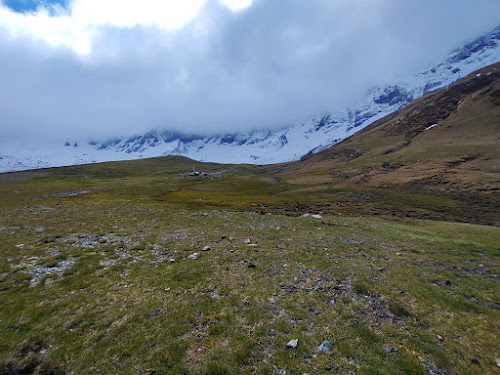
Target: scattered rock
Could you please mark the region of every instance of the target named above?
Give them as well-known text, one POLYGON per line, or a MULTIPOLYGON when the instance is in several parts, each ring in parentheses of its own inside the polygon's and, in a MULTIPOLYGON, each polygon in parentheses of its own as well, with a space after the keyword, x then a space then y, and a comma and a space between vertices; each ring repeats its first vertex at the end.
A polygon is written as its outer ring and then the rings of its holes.
POLYGON ((332 306, 335 306, 336 302, 336 301, 337 300, 333 299, 328 303, 332 306))
POLYGON ((434 285, 442 286, 442 287, 451 285, 451 282, 448 280, 433 280, 432 283, 436 284, 434 285))
POLYGON ((196 260, 200 258, 202 256, 198 253, 194 253, 190 255, 186 258, 192 260, 196 260))
POLYGON ((164 314, 164 310, 161 308, 160 308, 156 307, 158 308, 153 308, 149 315, 149 318, 153 318, 160 315, 164 314))
POLYGON ((247 298, 245 298, 243 302, 243 305, 247 307, 249 306, 249 302, 247 298))
POLYGON ((478 358, 474 357, 471 357, 470 360, 472 364, 480 365, 480 360, 479 362, 478 358))
POLYGON ((340 238, 341 242, 345 244, 350 244, 359 245, 364 244, 364 242, 359 240, 356 240, 348 238, 340 238))
POLYGON ((171 263, 175 263, 175 259, 174 258, 170 258, 169 261, 171 263))
POLYGON ((256 247, 259 245, 252 243, 250 244, 249 244, 246 246, 252 247, 256 247))
POLYGON ((307 213, 306 213, 301 216, 306 218, 311 216, 311 214, 307 213))
POLYGON ((426 363, 422 364, 422 365, 426 371, 426 374, 431 375, 448 375, 448 373, 445 373, 436 368, 436 366, 432 360, 428 359, 426 363))
POLYGON ((271 297, 270 299, 269 297, 269 301, 271 304, 275 304, 276 302, 276 300, 275 299, 271 297))
POLYGON ((142 371, 141 375, 154 375, 155 373, 155 371, 151 369, 147 369, 143 371, 142 371))
POLYGON ((332 345, 330 341, 325 340, 318 348, 319 351, 322 352, 328 352, 330 348, 331 344, 332 345))
POLYGON ((500 369, 500 358, 496 357, 495 360, 495 362, 498 368, 499 367, 500 369))
POLYGON ((254 269, 258 267, 256 266, 258 265, 251 263, 249 265, 248 263, 248 268, 254 269))
POLYGON ((251 240, 249 239, 245 239, 243 242, 246 244, 250 244, 251 242, 251 240))
POLYGON ((204 247, 203 247, 202 251, 210 251, 211 249, 211 247, 210 246, 206 246, 204 247))
POLYGON ((444 338, 442 336, 438 335, 436 335, 437 339, 442 342, 443 340, 444 342, 444 338))
POLYGON ((297 347, 298 343, 298 339, 295 339, 290 341, 286 344, 286 348, 289 349, 293 349, 297 347))
MULTIPOLYGON (((49 266, 34 266, 33 268, 29 268, 24 271, 25 272, 33 277, 31 284, 35 284, 39 281, 44 277, 48 275, 53 275, 62 276, 66 270, 70 269, 74 264, 75 262, 71 260, 63 261, 58 263, 47 265, 49 266)), ((44 258, 42 257, 35 257, 33 258, 29 258, 28 260, 32 259, 31 262, 34 263, 44 258)), ((46 285, 50 285, 50 283, 46 285)))
POLYGON ((387 353, 395 352, 397 351, 395 347, 391 344, 384 344, 383 346, 382 344, 382 349, 387 353))
POLYGON ((316 219, 322 219, 322 216, 318 214, 313 214, 315 215, 311 215, 310 217, 316 219))
POLYGON ((91 190, 87 189, 82 189, 80 190, 70 191, 66 192, 62 192, 50 194, 47 196, 52 197, 75 197, 75 196, 87 194, 91 192, 91 190))

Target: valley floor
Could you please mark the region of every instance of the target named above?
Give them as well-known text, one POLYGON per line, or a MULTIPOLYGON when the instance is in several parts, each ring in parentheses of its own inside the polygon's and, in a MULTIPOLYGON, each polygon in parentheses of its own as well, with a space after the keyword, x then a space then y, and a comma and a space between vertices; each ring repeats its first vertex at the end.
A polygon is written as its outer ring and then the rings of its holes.
POLYGON ((191 161, 176 161, 166 166, 168 160, 147 168, 152 174, 144 176, 144 165, 122 163, 117 167, 99 165, 1 176, 0 190, 0 374, 435 374, 497 374, 500 354, 498 339, 500 324, 500 231, 498 227, 405 218, 328 214, 316 217, 304 217, 270 209, 280 201, 295 205, 291 188, 248 177, 244 166, 218 179, 191 179, 182 173, 191 161), (325 352, 317 350, 324 341, 332 343, 325 352), (298 339, 296 348, 286 348, 288 342, 298 339))

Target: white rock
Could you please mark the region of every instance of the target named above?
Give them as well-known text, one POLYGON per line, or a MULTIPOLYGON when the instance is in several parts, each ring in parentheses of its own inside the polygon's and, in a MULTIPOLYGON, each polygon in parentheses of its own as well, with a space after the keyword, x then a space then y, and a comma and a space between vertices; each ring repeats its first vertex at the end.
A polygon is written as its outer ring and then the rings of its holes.
POLYGON ((210 246, 206 246, 204 247, 203 247, 202 251, 210 251, 211 249, 211 247, 210 246))
POLYGON ((201 255, 198 253, 194 253, 190 255, 187 258, 191 260, 195 260, 199 259, 201 255))
POLYGON ((289 341, 286 345, 287 348, 296 348, 298 344, 298 339, 294 339, 294 340, 289 341))
POLYGON ((314 214, 316 215, 312 215, 309 217, 316 219, 322 219, 322 216, 318 214, 314 214))

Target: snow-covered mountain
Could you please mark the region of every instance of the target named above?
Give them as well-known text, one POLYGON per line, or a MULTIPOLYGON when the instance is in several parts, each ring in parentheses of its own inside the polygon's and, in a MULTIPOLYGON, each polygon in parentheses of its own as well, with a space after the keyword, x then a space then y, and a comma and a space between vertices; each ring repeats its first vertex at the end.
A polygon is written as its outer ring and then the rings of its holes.
POLYGON ((336 144, 380 118, 391 113, 414 100, 433 91, 443 88, 476 70, 500 61, 500 26, 491 32, 456 50, 443 62, 430 69, 419 73, 401 82, 369 90, 361 100, 343 111, 325 114, 311 119, 304 123, 291 126, 278 130, 258 130, 235 134, 226 134, 210 136, 190 135, 167 131, 153 131, 143 135, 109 141, 82 142, 73 140, 62 144, 23 144, 5 143, 0 140, 0 172, 108 161, 134 159, 175 154, 189 157, 197 160, 230 163, 268 164, 296 160, 311 152, 316 152, 336 144))

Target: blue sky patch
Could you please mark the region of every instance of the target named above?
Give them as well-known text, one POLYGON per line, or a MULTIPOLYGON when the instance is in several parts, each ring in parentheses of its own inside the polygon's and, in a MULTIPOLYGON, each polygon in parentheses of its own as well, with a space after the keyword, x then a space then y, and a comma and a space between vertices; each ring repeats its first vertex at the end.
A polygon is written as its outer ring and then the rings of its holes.
POLYGON ((54 5, 59 5, 67 8, 69 4, 69 0, 3 0, 2 3, 9 8, 14 11, 20 13, 25 13, 34 12, 38 10, 39 8, 44 7, 50 9, 54 5))

